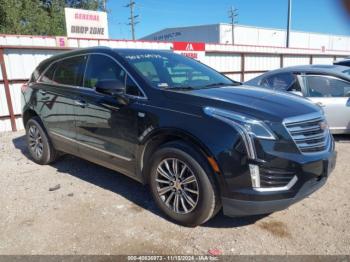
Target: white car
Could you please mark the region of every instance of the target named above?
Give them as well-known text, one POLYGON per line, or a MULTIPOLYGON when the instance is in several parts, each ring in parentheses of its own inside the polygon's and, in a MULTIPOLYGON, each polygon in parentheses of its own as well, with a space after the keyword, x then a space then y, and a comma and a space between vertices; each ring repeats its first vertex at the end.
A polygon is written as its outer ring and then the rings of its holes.
POLYGON ((350 68, 345 66, 335 65, 307 65, 303 66, 288 67, 270 71, 244 83, 247 85, 256 86, 283 91, 291 92, 305 97, 322 107, 325 113, 328 123, 333 134, 350 134, 350 68))

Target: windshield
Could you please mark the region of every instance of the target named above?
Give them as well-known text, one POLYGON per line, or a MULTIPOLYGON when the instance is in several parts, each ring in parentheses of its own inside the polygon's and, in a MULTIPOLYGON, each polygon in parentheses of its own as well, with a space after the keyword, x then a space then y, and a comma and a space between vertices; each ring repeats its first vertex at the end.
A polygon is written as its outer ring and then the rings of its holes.
POLYGON ((118 53, 124 57, 144 79, 150 83, 153 87, 157 88, 180 89, 197 89, 210 88, 231 85, 239 85, 239 83, 229 79, 212 69, 192 59, 176 54, 169 52, 165 52, 133 50, 131 51, 118 51, 118 53))

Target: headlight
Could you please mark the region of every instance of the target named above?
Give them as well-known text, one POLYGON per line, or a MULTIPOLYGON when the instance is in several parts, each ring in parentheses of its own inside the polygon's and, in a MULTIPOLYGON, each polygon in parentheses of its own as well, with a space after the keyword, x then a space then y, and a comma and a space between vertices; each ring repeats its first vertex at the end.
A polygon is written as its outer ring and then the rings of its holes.
POLYGON ((204 112, 209 115, 225 121, 226 122, 230 122, 235 127, 239 126, 243 131, 250 135, 248 136, 256 137, 261 139, 276 140, 276 138, 274 134, 264 122, 244 115, 230 111, 215 108, 211 107, 205 107, 204 112))

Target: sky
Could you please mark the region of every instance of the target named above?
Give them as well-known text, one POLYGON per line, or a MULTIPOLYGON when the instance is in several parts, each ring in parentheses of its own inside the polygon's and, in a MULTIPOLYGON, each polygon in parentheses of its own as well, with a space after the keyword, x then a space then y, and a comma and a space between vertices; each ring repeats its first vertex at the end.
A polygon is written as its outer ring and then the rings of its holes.
MULTIPOLYGON (((139 24, 136 25, 136 39, 166 28, 206 24, 224 23, 229 22, 228 15, 228 10, 232 6, 238 9, 238 24, 272 28, 285 28, 287 17, 287 0, 192 0, 134 0, 136 3, 135 10, 135 14, 139 15, 139 24)), ((329 34, 346 35, 350 35, 350 19, 346 16, 341 4, 341 0, 292 0, 292 30, 324 33, 329 34)), ((109 30, 110 38, 117 39, 131 39, 131 34, 130 26, 127 25, 130 14, 130 8, 123 7, 131 0, 107 0, 107 7, 109 14, 109 30)))

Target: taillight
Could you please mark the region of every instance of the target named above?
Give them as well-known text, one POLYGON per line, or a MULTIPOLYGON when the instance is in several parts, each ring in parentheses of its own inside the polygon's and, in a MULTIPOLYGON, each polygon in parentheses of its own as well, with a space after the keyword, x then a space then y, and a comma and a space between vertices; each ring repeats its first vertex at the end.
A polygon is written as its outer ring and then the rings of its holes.
POLYGON ((24 83, 21 87, 21 91, 24 92, 26 92, 29 86, 28 83, 24 83))

